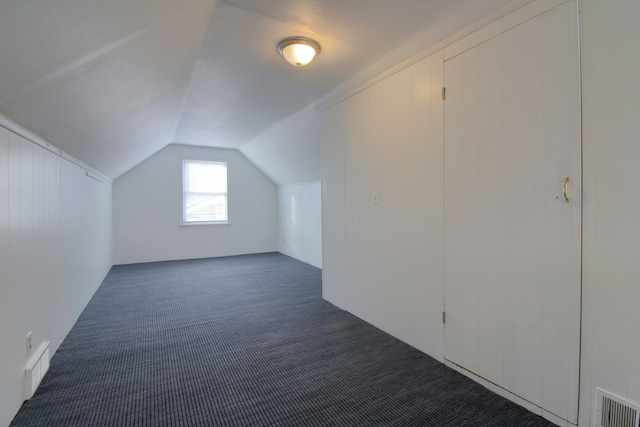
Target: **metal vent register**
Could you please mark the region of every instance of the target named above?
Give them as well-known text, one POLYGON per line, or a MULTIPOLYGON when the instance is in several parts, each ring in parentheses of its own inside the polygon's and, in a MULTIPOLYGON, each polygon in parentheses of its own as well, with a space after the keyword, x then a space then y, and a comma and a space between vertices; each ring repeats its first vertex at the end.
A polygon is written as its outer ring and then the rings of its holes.
POLYGON ((595 425, 602 427, 640 427, 640 406, 621 397, 601 389, 597 387, 596 392, 596 401, 594 419, 598 424, 595 425))

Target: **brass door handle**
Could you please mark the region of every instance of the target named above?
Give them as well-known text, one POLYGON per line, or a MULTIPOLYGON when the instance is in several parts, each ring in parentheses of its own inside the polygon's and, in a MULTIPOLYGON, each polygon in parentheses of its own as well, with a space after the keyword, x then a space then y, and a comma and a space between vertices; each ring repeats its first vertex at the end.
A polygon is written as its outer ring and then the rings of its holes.
POLYGON ((568 187, 568 185, 570 178, 566 176, 563 187, 563 192, 564 198, 566 203, 569 203, 570 200, 567 195, 568 187))

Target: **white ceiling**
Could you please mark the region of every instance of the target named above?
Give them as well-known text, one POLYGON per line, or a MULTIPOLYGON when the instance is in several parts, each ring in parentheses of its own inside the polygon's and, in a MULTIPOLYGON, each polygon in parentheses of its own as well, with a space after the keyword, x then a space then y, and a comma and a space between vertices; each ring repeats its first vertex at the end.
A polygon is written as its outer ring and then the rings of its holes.
POLYGON ((208 146, 239 148, 255 139, 270 127, 312 105, 360 71, 402 45, 445 23, 450 24, 449 34, 473 21, 509 4, 510 0, 217 0, 0 0, 0 113, 4 115, 106 175, 115 178, 172 142, 208 146), (294 68, 279 57, 274 46, 283 38, 294 35, 308 36, 320 42, 323 51, 309 67, 294 68))

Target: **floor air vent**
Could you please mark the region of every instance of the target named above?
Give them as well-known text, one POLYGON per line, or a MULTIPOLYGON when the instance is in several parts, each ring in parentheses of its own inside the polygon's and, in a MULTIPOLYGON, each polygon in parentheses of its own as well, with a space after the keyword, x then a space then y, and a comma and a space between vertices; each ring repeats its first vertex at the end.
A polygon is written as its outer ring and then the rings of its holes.
POLYGON ((49 368, 49 341, 41 343, 41 344, 26 363, 25 370, 24 399, 29 400, 35 392, 44 376, 49 368))
POLYGON ((598 427, 640 427, 640 406, 636 404, 618 396, 601 389, 597 387, 596 392, 595 419, 598 427))

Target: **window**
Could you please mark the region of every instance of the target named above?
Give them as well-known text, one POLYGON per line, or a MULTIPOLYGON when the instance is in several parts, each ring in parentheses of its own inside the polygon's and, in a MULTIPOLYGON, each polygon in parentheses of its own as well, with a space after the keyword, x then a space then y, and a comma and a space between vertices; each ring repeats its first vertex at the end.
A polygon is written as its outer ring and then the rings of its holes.
POLYGON ((210 222, 227 222, 227 164, 223 162, 192 160, 183 160, 183 223, 210 222))

